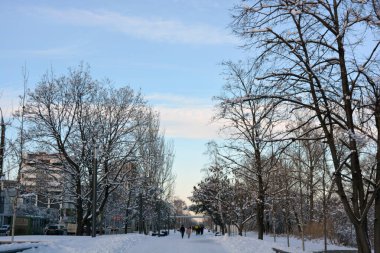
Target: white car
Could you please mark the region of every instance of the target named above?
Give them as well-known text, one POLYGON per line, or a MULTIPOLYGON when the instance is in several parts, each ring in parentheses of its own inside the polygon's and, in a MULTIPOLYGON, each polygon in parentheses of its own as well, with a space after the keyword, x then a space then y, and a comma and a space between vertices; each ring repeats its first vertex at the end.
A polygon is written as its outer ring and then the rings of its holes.
POLYGON ((10 234, 11 229, 10 225, 2 225, 0 228, 0 235, 2 235, 9 236, 10 234))

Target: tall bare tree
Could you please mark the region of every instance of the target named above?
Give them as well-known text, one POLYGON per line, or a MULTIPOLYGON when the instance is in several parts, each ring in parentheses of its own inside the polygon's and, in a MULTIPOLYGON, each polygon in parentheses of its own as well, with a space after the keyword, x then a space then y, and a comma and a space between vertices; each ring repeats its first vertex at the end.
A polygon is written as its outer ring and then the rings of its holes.
POLYGON ((136 166, 140 177, 135 191, 138 199, 137 201, 139 217, 139 232, 147 233, 146 228, 148 221, 154 223, 157 230, 159 231, 163 223, 164 219, 167 220, 164 214, 164 209, 166 210, 172 196, 174 178, 172 170, 174 155, 173 147, 172 143, 166 141, 160 127, 159 115, 150 109, 147 115, 148 120, 146 126, 142 125, 138 128, 137 134, 139 137, 140 143, 136 153, 138 160, 136 166))
POLYGON ((146 112, 145 102, 140 94, 127 87, 116 89, 109 86, 108 82, 102 83, 92 78, 88 70, 80 66, 76 69, 70 70, 67 75, 57 77, 53 73, 45 75, 37 85, 35 89, 29 93, 29 97, 25 107, 25 115, 29 128, 29 136, 37 144, 48 147, 56 152, 60 153, 64 162, 69 184, 67 188, 71 190, 71 200, 75 203, 78 228, 77 234, 81 236, 85 224, 89 226, 91 215, 91 205, 97 205, 97 214, 102 211, 110 193, 122 183, 132 162, 136 161, 135 154, 138 144, 135 132, 138 126, 145 124, 146 112), (93 187, 92 174, 98 172, 96 188, 98 198, 94 200, 90 198, 93 187), (95 148, 97 152, 97 167, 93 164, 95 148))
POLYGON ((217 108, 216 120, 220 120, 224 124, 222 131, 225 135, 227 140, 223 149, 228 151, 223 155, 224 159, 228 160, 232 169, 239 170, 240 175, 245 175, 257 187, 256 218, 259 239, 263 239, 264 229, 264 212, 270 174, 275 162, 275 159, 266 159, 273 155, 275 150, 271 143, 262 141, 275 138, 272 136, 277 119, 275 114, 276 102, 270 99, 257 101, 248 99, 251 94, 262 94, 263 90, 255 82, 255 73, 251 66, 246 66, 241 62, 237 63, 227 62, 226 83, 223 88, 223 94, 215 98, 218 103, 217 108))
POLYGON ((28 79, 29 75, 27 71, 26 66, 22 67, 23 83, 23 93, 20 97, 20 106, 14 115, 16 120, 19 120, 19 122, 15 124, 15 127, 17 132, 17 136, 15 140, 10 144, 11 151, 14 162, 16 165, 16 180, 15 195, 12 202, 12 227, 11 231, 12 237, 11 241, 14 242, 15 228, 17 213, 17 201, 20 195, 20 187, 21 189, 20 181, 20 177, 22 169, 23 161, 23 154, 25 150, 26 141, 24 124, 25 120, 25 105, 27 97, 27 89, 28 79))
MULTIPOLYGON (((359 252, 370 252, 370 243, 367 231, 367 214, 376 199, 376 217, 380 217, 379 177, 380 169, 380 99, 377 79, 373 79, 378 59, 378 49, 380 44, 378 36, 379 24, 378 1, 353 1, 324 0, 312 1, 284 0, 258 0, 254 1, 243 1, 241 5, 236 6, 232 26, 236 34, 246 40, 245 48, 255 48, 254 62, 261 70, 260 77, 267 93, 259 96, 252 94, 248 100, 256 101, 269 98, 276 99, 284 105, 290 106, 295 111, 302 111, 304 123, 314 122, 318 130, 323 130, 323 137, 329 148, 334 170, 334 180, 338 194, 355 229, 359 252), (369 167, 361 163, 365 147, 377 158, 375 163, 369 167), (343 146, 342 157, 339 150, 343 146)), ((380 221, 375 222, 375 252, 380 252, 380 221)), ((294 129, 288 129, 288 133, 294 129)))

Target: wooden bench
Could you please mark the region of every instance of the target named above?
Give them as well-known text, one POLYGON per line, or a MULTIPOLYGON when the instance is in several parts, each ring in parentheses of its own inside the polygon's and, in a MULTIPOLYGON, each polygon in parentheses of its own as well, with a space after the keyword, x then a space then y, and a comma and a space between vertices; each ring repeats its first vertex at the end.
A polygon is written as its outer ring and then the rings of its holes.
POLYGON ((280 249, 274 248, 271 249, 273 250, 277 253, 290 253, 292 252, 285 251, 280 249))
POLYGON ((159 236, 167 236, 168 235, 168 231, 163 231, 157 236, 161 237, 159 236))
POLYGON ((163 231, 159 232, 154 232, 153 231, 152 236, 159 236, 157 237, 167 236, 168 234, 168 232, 166 231, 163 231))
POLYGON ((356 250, 346 250, 343 249, 339 250, 332 250, 322 251, 324 250, 320 251, 315 251, 312 253, 326 253, 324 252, 329 253, 358 253, 358 251, 356 250))
MULTIPOLYGON (((341 249, 343 250, 335 250, 319 251, 315 251, 312 253, 358 253, 358 251, 356 250, 347 250, 341 249)), ((275 248, 271 248, 277 253, 292 253, 290 252, 279 249, 275 248)))

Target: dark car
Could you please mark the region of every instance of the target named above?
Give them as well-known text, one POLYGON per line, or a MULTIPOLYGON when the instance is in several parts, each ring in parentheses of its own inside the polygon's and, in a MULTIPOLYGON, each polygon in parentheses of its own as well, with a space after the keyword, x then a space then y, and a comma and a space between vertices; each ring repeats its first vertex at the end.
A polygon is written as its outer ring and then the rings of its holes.
POLYGON ((45 230, 45 234, 48 235, 64 235, 66 231, 65 226, 63 225, 57 224, 53 224, 55 225, 49 225, 45 230))
POLYGON ((11 231, 11 226, 9 225, 2 225, 0 228, 0 235, 2 235, 9 236, 11 231))

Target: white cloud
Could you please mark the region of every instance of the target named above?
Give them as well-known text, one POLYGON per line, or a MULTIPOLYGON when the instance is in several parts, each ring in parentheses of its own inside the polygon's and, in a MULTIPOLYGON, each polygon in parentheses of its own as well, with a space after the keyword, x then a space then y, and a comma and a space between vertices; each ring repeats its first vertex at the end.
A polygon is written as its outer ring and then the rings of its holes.
POLYGON ((25 57, 43 57, 66 58, 75 56, 82 55, 82 56, 88 52, 82 49, 88 44, 76 41, 76 44, 72 43, 74 45, 66 45, 58 47, 43 48, 42 45, 39 45, 40 48, 20 50, 21 49, 5 50, 0 50, 0 54, 2 58, 10 58, 14 59, 16 57, 20 58, 25 59, 25 57))
POLYGON ((39 56, 65 56, 70 55, 70 56, 74 55, 79 52, 79 46, 65 46, 63 47, 58 47, 42 49, 33 49, 26 51, 20 53, 23 53, 28 55, 39 56))
POLYGON ((213 108, 209 100, 191 97, 187 97, 170 94, 155 93, 146 96, 146 98, 154 104, 154 109, 160 113, 160 118, 162 127, 165 131, 165 136, 172 138, 200 139, 204 139, 208 140, 218 138, 218 130, 219 124, 211 122, 213 115, 213 108))
POLYGON ((216 123, 211 123, 212 113, 212 109, 205 107, 198 108, 184 107, 174 108, 159 106, 154 107, 160 112, 161 125, 165 131, 165 136, 172 138, 204 139, 213 139, 218 138, 218 127, 216 123))
POLYGON ((62 10, 50 8, 34 8, 33 14, 44 15, 62 22, 83 26, 97 27, 124 33, 130 36, 145 39, 157 41, 174 42, 194 44, 212 44, 235 43, 235 39, 223 30, 205 24, 191 25, 185 24, 179 21, 168 20, 164 19, 149 19, 138 17, 126 16, 116 12, 106 11, 94 11, 78 9, 70 9, 62 10))
POLYGON ((208 100, 191 97, 187 97, 174 94, 153 93, 146 96, 146 98, 150 101, 155 101, 156 103, 167 104, 182 105, 180 106, 188 105, 200 107, 201 106, 210 106, 210 101, 208 100))

